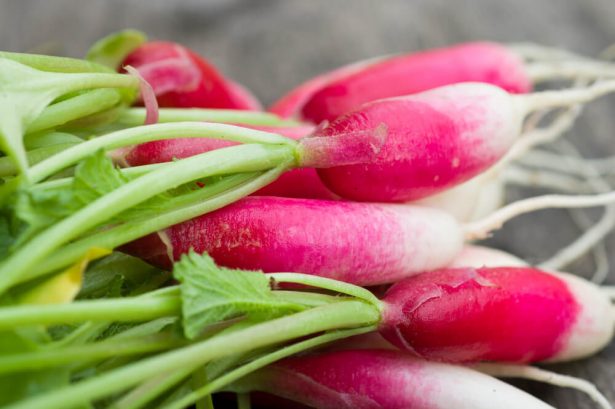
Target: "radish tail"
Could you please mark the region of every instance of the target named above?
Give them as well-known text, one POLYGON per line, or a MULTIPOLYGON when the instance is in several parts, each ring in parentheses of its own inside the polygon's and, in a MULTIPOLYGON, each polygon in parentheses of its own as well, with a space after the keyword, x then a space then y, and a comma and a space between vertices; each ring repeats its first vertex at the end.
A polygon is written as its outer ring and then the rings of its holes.
MULTIPOLYGON (((584 254, 590 249, 597 245, 602 249, 602 253, 607 253, 601 241, 606 235, 610 233, 615 225, 615 206, 611 205, 606 208, 604 213, 600 220, 592 226, 591 222, 583 212, 577 212, 571 211, 571 216, 584 231, 582 235, 576 240, 562 249, 550 259, 540 264, 540 267, 550 269, 558 270, 574 261, 584 254)), ((597 192, 605 192, 611 190, 610 184, 600 177, 598 171, 589 166, 582 169, 587 179, 587 183, 597 192)), ((591 280, 596 283, 601 283, 607 278, 609 270, 608 261, 608 257, 603 254, 600 257, 599 250, 594 252, 594 256, 596 260, 596 270, 591 280)), ((565 143, 561 148, 567 153, 578 157, 580 154, 573 145, 569 143, 565 143)))
POLYGON ((485 373, 496 377, 509 378, 507 377, 522 378, 547 383, 556 386, 576 389, 585 393, 603 409, 612 409, 612 406, 603 394, 598 390, 594 384, 586 380, 566 375, 559 374, 554 372, 535 367, 522 365, 488 364, 478 364, 473 368, 485 373))
POLYGON ((574 105, 588 102, 597 98, 615 91, 615 80, 597 82, 588 87, 578 88, 574 88, 563 90, 536 92, 532 94, 514 95, 512 97, 517 99, 524 116, 529 113, 540 109, 560 107, 569 107, 574 105))
POLYGON ((517 166, 511 165, 503 170, 503 176, 504 183, 515 185, 549 189, 561 192, 572 193, 587 192, 587 184, 575 177, 554 172, 549 171, 528 169, 517 166))
POLYGON ((615 66, 609 63, 578 60, 575 61, 565 60, 531 63, 526 68, 529 77, 533 83, 538 83, 558 79, 597 78, 605 77, 606 78, 613 78, 615 75, 615 66))
POLYGON ((491 231, 498 229, 506 222, 515 217, 533 211, 550 208, 577 208, 601 206, 611 204, 615 202, 615 191, 607 193, 594 195, 580 195, 576 196, 558 195, 545 195, 517 201, 506 206, 494 212, 490 215, 481 220, 467 224, 463 227, 468 240, 482 239, 488 237, 491 231))

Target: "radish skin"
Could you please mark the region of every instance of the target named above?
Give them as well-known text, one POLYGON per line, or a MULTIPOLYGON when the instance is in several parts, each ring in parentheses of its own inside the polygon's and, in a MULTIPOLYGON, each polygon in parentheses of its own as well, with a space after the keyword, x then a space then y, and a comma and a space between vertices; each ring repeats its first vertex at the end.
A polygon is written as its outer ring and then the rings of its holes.
POLYGON ((375 101, 364 105, 359 109, 344 115, 313 134, 317 138, 348 136, 362 134, 364 138, 386 132, 385 142, 375 159, 370 162, 319 169, 318 173, 329 189, 344 198, 361 201, 399 202, 416 200, 433 195, 469 180, 494 165, 508 153, 519 138, 523 120, 528 113, 539 109, 568 106, 589 101, 615 89, 615 80, 586 88, 521 95, 511 95, 498 87, 483 83, 465 83, 451 85, 412 95, 375 101))
POLYGON ((226 78, 214 67, 191 50, 176 43, 156 41, 143 44, 130 53, 122 62, 122 66, 131 66, 137 69, 146 81, 152 86, 161 107, 212 108, 259 110, 261 107, 257 100, 247 90, 236 83, 226 78))
POLYGON ((499 361, 518 363, 571 360, 588 356, 603 348, 613 336, 614 318, 610 301, 600 288, 575 276, 563 274, 553 274, 529 267, 499 267, 495 268, 462 268, 438 270, 410 277, 392 286, 384 297, 386 308, 380 331, 384 337, 398 347, 427 359, 454 362, 499 361))
MULTIPOLYGON (((298 86, 272 105, 270 111, 285 117, 291 117, 315 123, 332 120, 356 109, 364 103, 380 99, 412 94, 438 87, 463 82, 482 82, 498 86, 511 93, 528 93, 532 88, 533 83, 557 79, 594 78, 612 78, 615 73, 614 67, 610 64, 589 59, 581 60, 578 56, 570 55, 550 61, 524 62, 516 50, 497 43, 485 42, 469 42, 420 52, 381 57, 348 65, 318 76, 298 86)), ((541 49, 538 53, 545 55, 553 50, 541 49)))
POLYGON ((402 205, 389 205, 268 197, 249 197, 216 211, 169 228, 158 234, 151 235, 125 246, 124 250, 159 266, 170 267, 171 263, 192 248, 199 253, 208 252, 220 265, 251 270, 262 270, 266 272, 292 271, 332 278, 360 285, 371 285, 394 282, 406 276, 447 265, 460 251, 463 240, 459 225, 452 216, 435 209, 402 205))
POLYGON ((499 86, 512 93, 526 93, 532 88, 522 60, 513 52, 500 44, 485 42, 474 42, 417 53, 381 58, 340 68, 329 73, 317 77, 301 85, 282 98, 271 107, 270 111, 286 117, 293 116, 316 123, 326 120, 330 121, 357 108, 364 103, 378 99, 417 93, 440 86, 463 82, 484 82, 499 86))
POLYGON ((365 105, 359 110, 339 118, 320 131, 315 136, 328 137, 359 131, 386 127, 387 139, 379 154, 372 163, 334 167, 317 170, 326 186, 341 196, 349 199, 365 201, 411 201, 430 196, 466 181, 484 171, 501 159, 514 143, 520 134, 522 117, 521 108, 514 98, 500 88, 484 84, 471 83, 448 86, 410 96, 378 101, 365 105))
POLYGON ((489 409, 493 408, 508 409, 552 408, 551 406, 512 386, 482 373, 463 367, 420 360, 398 351, 374 350, 352 350, 332 352, 318 355, 289 358, 253 373, 233 388, 237 391, 263 391, 319 409, 397 409, 417 408, 426 409, 489 409))

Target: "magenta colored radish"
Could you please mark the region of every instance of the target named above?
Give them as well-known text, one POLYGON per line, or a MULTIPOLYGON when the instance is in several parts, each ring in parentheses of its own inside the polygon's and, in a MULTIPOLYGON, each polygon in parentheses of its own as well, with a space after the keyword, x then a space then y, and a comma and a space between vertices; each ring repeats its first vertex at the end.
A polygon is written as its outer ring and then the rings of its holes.
POLYGON ((152 86, 161 107, 191 108, 215 108, 253 110, 261 109, 259 102, 244 88, 238 84, 226 78, 213 66, 204 59, 187 48, 176 43, 157 41, 143 44, 129 54, 123 62, 122 66, 129 65, 137 69, 146 81, 152 86))
POLYGON ((531 91, 531 84, 523 62, 517 55, 502 45, 486 42, 474 42, 461 44, 450 47, 409 54, 392 56, 340 68, 329 73, 321 75, 301 85, 282 98, 272 106, 271 111, 284 116, 293 116, 316 123, 326 120, 331 121, 367 102, 379 99, 411 94, 446 85, 462 82, 483 82, 492 84, 512 93, 523 93, 531 91))
POLYGON ((263 391, 319 409, 494 409, 544 409, 552 407, 528 394, 492 377, 464 367, 421 360, 399 351, 373 350, 347 350, 285 359, 250 375, 236 386, 238 390, 256 390, 263 391))
POLYGON ((374 59, 345 66, 318 76, 307 81, 294 89, 277 101, 268 110, 284 118, 301 117, 301 109, 310 99, 313 95, 329 83, 337 79, 341 79, 353 73, 358 72, 378 59, 374 59))
POLYGON ((500 88, 488 84, 469 83, 448 86, 410 96, 382 100, 366 104, 360 109, 339 118, 314 135, 322 137, 331 137, 343 134, 386 132, 385 142, 375 160, 369 163, 333 167, 318 170, 320 176, 327 187, 337 194, 348 199, 364 201, 411 201, 432 195, 463 182, 479 174, 497 162, 509 149, 518 137, 523 117, 517 106, 517 101, 500 88))
POLYGON ((380 331, 385 338, 397 346, 425 359, 454 362, 499 361, 519 363, 576 359, 594 353, 606 345, 612 337, 614 321, 609 300, 597 287, 576 277, 550 274, 531 267, 502 267, 498 268, 462 268, 438 270, 414 276, 393 285, 384 297, 386 308, 380 331))
POLYGON ((447 265, 461 249, 463 238, 458 224, 452 216, 438 210, 404 205, 393 205, 268 197, 248 197, 221 209, 169 228, 159 234, 150 235, 126 246, 125 251, 161 266, 170 267, 170 256, 176 260, 191 249, 211 255, 217 263, 223 266, 270 272, 298 272, 328 277, 360 285, 370 285, 394 282, 413 274, 447 265))

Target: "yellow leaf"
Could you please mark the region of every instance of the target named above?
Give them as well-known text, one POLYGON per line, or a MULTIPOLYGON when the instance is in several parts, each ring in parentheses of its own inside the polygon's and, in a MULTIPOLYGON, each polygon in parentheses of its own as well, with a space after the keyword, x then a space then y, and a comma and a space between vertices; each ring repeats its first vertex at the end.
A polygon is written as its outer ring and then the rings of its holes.
POLYGON ((83 280, 83 274, 89 262, 107 255, 111 253, 109 249, 91 247, 79 261, 64 271, 43 282, 20 296, 19 301, 20 304, 37 304, 37 305, 70 303, 76 296, 81 288, 83 280))

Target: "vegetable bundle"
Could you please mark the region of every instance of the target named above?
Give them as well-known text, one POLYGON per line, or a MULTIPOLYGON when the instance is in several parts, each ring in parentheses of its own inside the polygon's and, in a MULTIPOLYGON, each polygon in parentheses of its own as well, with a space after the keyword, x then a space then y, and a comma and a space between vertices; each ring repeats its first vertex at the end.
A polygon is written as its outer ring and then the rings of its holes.
POLYGON ((250 407, 250 392, 261 391, 317 408, 505 408, 545 408, 551 406, 491 376, 529 378, 577 388, 589 394, 603 408, 611 405, 590 383, 532 367, 531 363, 578 359, 596 353, 612 340, 615 323, 609 288, 555 270, 596 247, 614 223, 615 194, 592 164, 577 158, 578 175, 550 169, 529 176, 522 160, 547 154, 535 146, 554 140, 571 127, 583 104, 615 90, 615 64, 539 47, 507 47, 490 43, 472 43, 419 53, 378 58, 344 67, 302 83, 264 112, 255 97, 200 56, 176 43, 147 41, 144 35, 129 29, 97 41, 84 60, 0 52, 0 200, 0 406, 12 408, 70 408, 213 407, 215 392, 237 392, 239 407, 250 407), (605 217, 544 268, 529 266, 512 255, 469 245, 518 215, 543 208, 606 206, 605 217), (511 180, 584 195, 546 195, 502 205, 501 188, 511 180), (531 93, 532 84, 548 80, 575 81, 560 88, 531 93), (593 188, 580 191, 583 176, 593 188))

